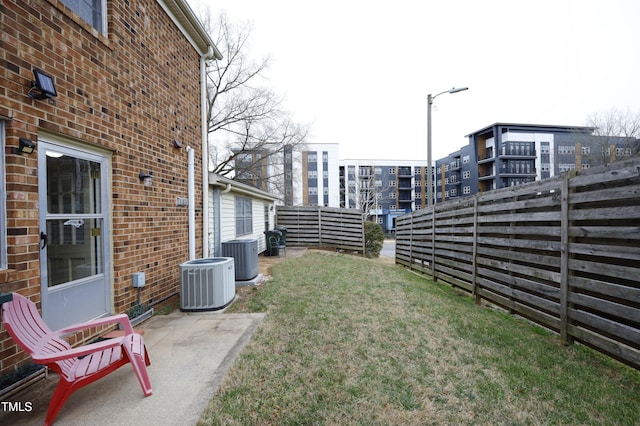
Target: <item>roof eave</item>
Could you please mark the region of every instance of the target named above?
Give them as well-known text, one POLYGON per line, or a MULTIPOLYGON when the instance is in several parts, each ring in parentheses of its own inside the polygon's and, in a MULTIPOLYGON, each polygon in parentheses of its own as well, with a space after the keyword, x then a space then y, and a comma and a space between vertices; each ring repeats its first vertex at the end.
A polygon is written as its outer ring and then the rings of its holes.
POLYGON ((201 56, 208 57, 208 59, 222 59, 222 55, 215 45, 213 41, 205 30, 202 24, 185 0, 157 0, 198 51, 201 56))

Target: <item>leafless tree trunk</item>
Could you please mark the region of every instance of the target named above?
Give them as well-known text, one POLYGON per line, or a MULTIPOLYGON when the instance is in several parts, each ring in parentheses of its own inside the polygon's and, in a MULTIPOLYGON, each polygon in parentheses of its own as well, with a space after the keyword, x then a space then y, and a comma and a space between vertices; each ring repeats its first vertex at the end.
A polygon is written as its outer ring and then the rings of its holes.
POLYGON ((270 62, 269 56, 256 61, 249 57, 251 31, 251 25, 236 25, 228 21, 227 16, 223 13, 215 20, 208 14, 202 20, 224 59, 208 63, 207 77, 208 98, 209 170, 220 175, 228 176, 268 191, 283 192, 284 171, 282 165, 284 161, 284 145, 296 147, 303 145, 309 131, 308 126, 298 123, 282 107, 283 99, 270 90, 265 74, 270 62))

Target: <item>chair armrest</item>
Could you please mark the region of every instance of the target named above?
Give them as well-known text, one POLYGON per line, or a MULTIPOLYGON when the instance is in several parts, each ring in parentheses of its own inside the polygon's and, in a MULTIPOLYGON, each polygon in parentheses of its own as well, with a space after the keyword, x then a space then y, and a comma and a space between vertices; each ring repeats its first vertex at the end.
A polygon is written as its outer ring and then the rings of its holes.
POLYGON ((89 328, 94 327, 116 323, 119 323, 126 334, 133 334, 133 329, 129 319, 126 314, 119 314, 117 315, 101 318, 94 320, 72 325, 56 331, 55 333, 60 336, 61 335, 89 328))
POLYGON ((36 363, 44 364, 71 358, 76 358, 84 355, 88 355, 97 352, 122 345, 122 342, 126 336, 123 336, 85 345, 83 346, 54 353, 48 354, 34 353, 30 355, 36 363))

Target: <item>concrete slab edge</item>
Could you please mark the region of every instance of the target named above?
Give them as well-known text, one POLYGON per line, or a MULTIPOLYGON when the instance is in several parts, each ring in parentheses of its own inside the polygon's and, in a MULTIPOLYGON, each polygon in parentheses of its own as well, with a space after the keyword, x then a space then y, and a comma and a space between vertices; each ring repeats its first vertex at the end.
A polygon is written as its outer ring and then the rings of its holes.
POLYGON ((199 412, 198 417, 199 418, 206 408, 210 400, 215 394, 219 388, 227 373, 242 350, 246 345, 264 319, 265 314, 253 315, 254 319, 251 324, 240 337, 224 358, 220 365, 216 370, 211 381, 208 383, 207 388, 210 397, 204 401, 200 407, 198 407, 199 412))

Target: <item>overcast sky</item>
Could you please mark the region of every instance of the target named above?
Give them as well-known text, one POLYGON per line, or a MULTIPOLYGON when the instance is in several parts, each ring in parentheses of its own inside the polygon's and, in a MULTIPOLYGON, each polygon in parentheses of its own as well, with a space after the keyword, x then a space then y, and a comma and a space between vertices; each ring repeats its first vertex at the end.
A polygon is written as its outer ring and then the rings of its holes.
POLYGON ((640 0, 439 0, 398 0, 394 1, 336 0, 311 1, 295 0, 188 0, 196 13, 205 4, 215 15, 224 10, 232 22, 250 22, 253 26, 251 53, 257 58, 269 54, 273 60, 268 75, 274 91, 287 97, 285 105, 298 121, 312 123, 311 143, 339 143, 339 159, 402 159, 427 160, 427 97, 455 87, 468 86, 470 90, 454 94, 444 94, 435 99, 432 114, 433 160, 440 158, 468 144, 466 135, 496 122, 565 125, 584 125, 590 114, 615 108, 640 112, 640 0))

